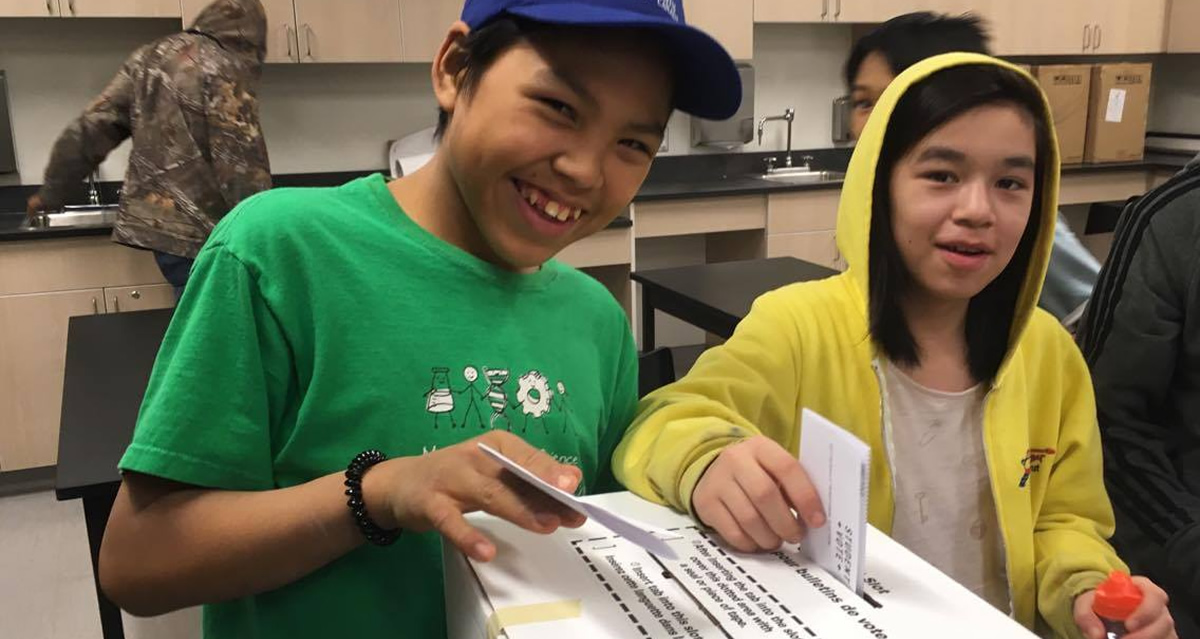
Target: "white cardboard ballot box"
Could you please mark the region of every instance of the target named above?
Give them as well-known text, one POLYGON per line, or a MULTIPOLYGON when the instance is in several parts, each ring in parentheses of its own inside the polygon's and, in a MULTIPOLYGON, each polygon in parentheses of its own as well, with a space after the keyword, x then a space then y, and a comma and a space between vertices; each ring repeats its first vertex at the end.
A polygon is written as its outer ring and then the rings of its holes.
POLYGON ((959 639, 1033 639, 1033 634, 874 528, 867 528, 864 596, 858 595, 790 546, 778 552, 751 555, 735 552, 689 518, 624 492, 584 499, 672 533, 669 544, 679 557, 672 561, 658 558, 591 521, 576 530, 563 529, 548 537, 531 533, 490 516, 474 513, 468 519, 497 542, 497 559, 484 565, 467 559, 448 544, 444 546, 447 618, 450 639, 562 639, 633 638, 637 639, 779 637, 798 639, 930 639, 940 637, 959 639))

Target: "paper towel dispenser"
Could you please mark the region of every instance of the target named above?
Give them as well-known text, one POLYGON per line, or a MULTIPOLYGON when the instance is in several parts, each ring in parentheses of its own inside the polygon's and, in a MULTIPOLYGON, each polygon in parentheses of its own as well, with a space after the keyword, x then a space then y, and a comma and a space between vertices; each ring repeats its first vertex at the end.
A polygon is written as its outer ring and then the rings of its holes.
POLYGON ((718 121, 708 120, 696 117, 691 117, 691 141, 693 146, 706 146, 727 149, 732 149, 751 142, 754 138, 755 123, 754 118, 755 109, 754 100, 754 69, 748 64, 739 64, 738 69, 741 80, 743 98, 739 109, 730 119, 718 121))

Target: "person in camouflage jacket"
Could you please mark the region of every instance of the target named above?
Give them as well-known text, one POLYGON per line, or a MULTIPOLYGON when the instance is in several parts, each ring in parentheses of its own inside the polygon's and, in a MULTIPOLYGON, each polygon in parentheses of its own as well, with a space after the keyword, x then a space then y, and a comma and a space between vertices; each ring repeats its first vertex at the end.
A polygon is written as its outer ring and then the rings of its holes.
POLYGON ((113 238, 117 243, 155 251, 167 279, 180 288, 188 268, 217 222, 245 197, 270 188, 271 180, 267 151, 259 121, 256 90, 266 52, 266 15, 260 0, 216 0, 201 12, 189 30, 144 45, 131 56, 111 83, 59 137, 52 152, 41 189, 29 202, 29 214, 61 209, 65 199, 124 139, 132 137, 132 147, 113 238))

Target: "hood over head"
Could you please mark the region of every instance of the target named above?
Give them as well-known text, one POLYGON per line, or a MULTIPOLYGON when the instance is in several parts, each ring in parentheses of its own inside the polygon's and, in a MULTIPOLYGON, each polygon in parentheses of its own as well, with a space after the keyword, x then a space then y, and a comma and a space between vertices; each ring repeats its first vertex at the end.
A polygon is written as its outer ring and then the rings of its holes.
POLYGON ((265 9, 260 0, 215 0, 198 15, 189 30, 209 36, 221 44, 225 49, 242 56, 257 65, 261 65, 267 53, 267 22, 265 9))
POLYGON ((842 190, 837 221, 837 244, 848 265, 847 274, 853 284, 855 302, 866 317, 868 311, 869 289, 869 241, 876 179, 889 180, 890 176, 876 175, 886 134, 897 105, 905 94, 923 80, 941 71, 962 65, 992 65, 1013 71, 1038 88, 1050 141, 1047 157, 1038 159, 1044 168, 1041 192, 1040 215, 1033 249, 1018 297, 1017 307, 1009 333, 1009 354, 1035 311, 1048 265, 1053 242, 1058 200, 1060 160, 1050 107, 1035 80, 1025 71, 1011 64, 982 54, 966 53, 949 53, 928 58, 908 68, 893 81, 878 101, 853 153, 842 190))

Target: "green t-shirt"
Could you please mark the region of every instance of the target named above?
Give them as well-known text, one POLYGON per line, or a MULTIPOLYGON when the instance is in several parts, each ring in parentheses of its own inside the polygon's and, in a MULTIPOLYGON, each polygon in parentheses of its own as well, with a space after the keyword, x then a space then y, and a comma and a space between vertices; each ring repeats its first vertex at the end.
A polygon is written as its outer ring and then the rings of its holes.
MULTIPOLYGON (((497 429, 510 430, 559 459, 582 468, 586 492, 616 490, 609 458, 634 413, 637 391, 636 353, 625 314, 606 289, 589 277, 552 259, 538 273, 517 274, 494 267, 430 235, 402 212, 379 175, 329 189, 279 189, 251 198, 222 220, 199 256, 156 363, 132 441, 119 467, 200 486, 232 490, 267 490, 297 485, 343 469, 362 450, 376 447, 392 457, 419 455, 497 429)), ((408 533, 390 548, 365 545, 295 583, 265 594, 205 607, 204 634, 209 639, 333 637, 439 637, 445 634, 440 536, 408 533)))

